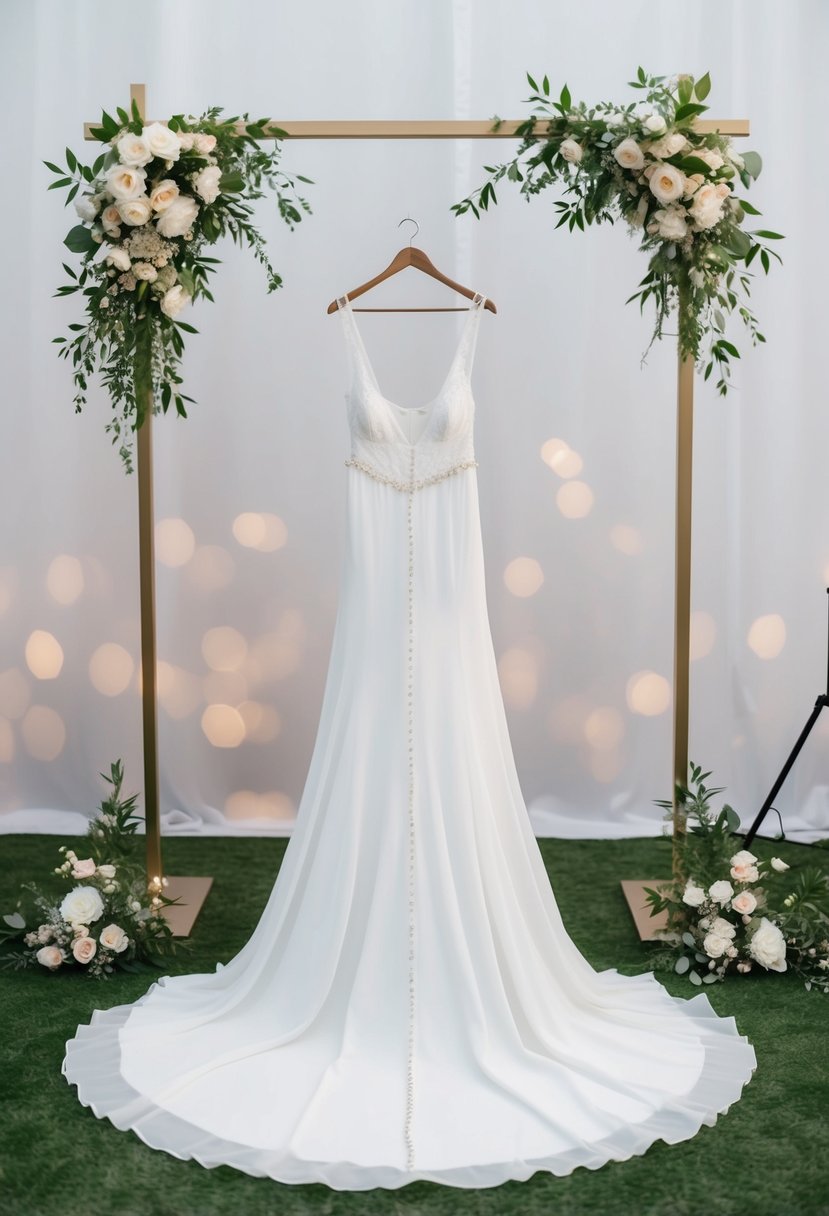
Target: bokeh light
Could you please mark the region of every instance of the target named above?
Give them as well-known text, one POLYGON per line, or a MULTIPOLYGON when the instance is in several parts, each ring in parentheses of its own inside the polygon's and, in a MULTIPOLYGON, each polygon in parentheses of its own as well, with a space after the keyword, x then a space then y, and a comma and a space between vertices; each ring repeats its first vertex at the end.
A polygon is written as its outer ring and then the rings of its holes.
POLYGON ((504 582, 511 593, 519 597, 528 597, 534 595, 540 588, 545 580, 541 565, 536 559, 528 557, 516 557, 507 564, 504 573, 504 582))
POLYGON ((66 740, 66 729, 62 718, 53 708, 42 705, 32 705, 22 720, 20 729, 24 744, 30 756, 43 761, 51 761, 61 754, 66 740))
POLYGON ((190 562, 186 566, 185 573, 187 578, 196 589, 204 593, 214 592, 227 586, 232 582, 235 572, 235 563, 230 553, 219 545, 202 545, 197 547, 190 562))
POLYGON ((203 636, 201 648, 203 657, 208 666, 217 671, 227 671, 237 669, 244 663, 247 653, 247 643, 241 632, 230 626, 219 626, 207 630, 203 636))
POLYGON ((246 741, 257 743, 269 743, 278 737, 282 729, 282 718, 273 706, 252 700, 246 700, 239 703, 236 707, 244 722, 246 734, 246 741))
POLYGON ((756 618, 750 627, 748 632, 747 641, 749 646, 760 659, 769 660, 777 657, 784 647, 786 640, 786 627, 783 618, 778 614, 768 614, 756 618))
POLYGON ((48 568, 46 578, 47 589, 49 593, 56 602, 66 605, 72 604, 79 598, 83 591, 85 582, 82 564, 78 558, 65 554, 61 554, 53 559, 48 568))
POLYGON ((11 722, 8 718, 0 716, 0 763, 11 763, 14 757, 15 749, 15 745, 13 727, 11 722))
POLYGON ((135 661, 129 652, 119 644, 110 642, 100 645, 93 653, 89 662, 89 673, 91 681, 96 690, 106 696, 112 697, 120 695, 128 688, 135 670, 135 661))
POLYGON ((593 490, 583 481, 567 481, 558 489, 556 496, 556 503, 562 515, 570 519, 576 519, 585 517, 590 513, 594 500, 593 490))
POLYGON ((242 546, 268 552, 281 548, 287 543, 287 526, 279 516, 271 513, 247 512, 240 514, 234 519, 232 527, 233 534, 238 543, 242 546))
POLYGON ((625 734, 625 723, 623 717, 615 708, 607 706, 600 706, 593 710, 586 719, 584 725, 584 735, 590 745, 595 749, 603 751, 611 751, 617 748, 625 734))
POLYGON ((185 520, 177 517, 169 517, 157 521, 155 529, 155 549, 157 560, 168 567, 181 567, 190 561, 195 551, 195 536, 191 527, 185 520))
POLYGON ((640 531, 630 525, 620 523, 613 526, 610 531, 610 537, 611 543, 619 552, 628 556, 635 556, 641 553, 644 547, 644 542, 640 531))
POLYGON ((64 653, 62 647, 53 634, 45 630, 34 630, 28 637, 25 647, 25 654, 27 665, 34 676, 43 680, 57 678, 62 668, 64 660, 64 653))
POLYGON ((214 747, 233 748, 239 746, 245 738, 245 724, 236 707, 226 704, 217 703, 206 706, 201 718, 201 728, 209 741, 214 747))
POLYGON ((645 670, 631 676, 626 685, 626 698, 631 711, 646 716, 656 716, 666 711, 671 701, 671 688, 667 679, 656 672, 645 670))
POLYGON ((23 672, 20 668, 14 667, 0 673, 0 714, 11 719, 18 719, 22 717, 31 702, 31 687, 23 672))
POLYGON ((224 810, 226 817, 233 820, 258 819, 289 821, 295 817, 296 808, 291 798, 282 791, 273 790, 261 794, 251 790, 244 789, 233 792, 225 799, 224 810))
POLYGON ((717 635, 717 628, 715 620, 710 613, 703 611, 693 611, 690 618, 690 657, 692 661, 701 659, 711 653, 714 647, 717 635))
POLYGON ((538 686, 538 661, 536 656, 530 651, 520 647, 514 647, 507 650, 502 654, 498 663, 498 672, 504 701, 513 708, 524 709, 532 704, 537 694, 538 686))

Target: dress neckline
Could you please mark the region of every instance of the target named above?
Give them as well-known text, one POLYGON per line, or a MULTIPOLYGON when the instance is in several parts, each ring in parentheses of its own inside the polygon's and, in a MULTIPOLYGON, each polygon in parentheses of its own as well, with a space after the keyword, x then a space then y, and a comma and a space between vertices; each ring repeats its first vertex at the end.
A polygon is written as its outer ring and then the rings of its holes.
POLYGON ((476 292, 467 314, 456 348, 443 381, 438 391, 431 400, 422 405, 407 407, 393 401, 383 394, 371 360, 359 329, 350 299, 346 296, 340 297, 337 302, 341 312, 346 313, 350 319, 353 332, 374 388, 379 398, 388 407, 388 415, 402 442, 411 448, 416 448, 426 437, 431 428, 437 406, 442 398, 457 363, 473 318, 479 312, 486 298, 482 293, 476 292), (412 442, 405 433, 395 411, 397 409, 415 412, 429 411, 424 427, 418 439, 412 442))

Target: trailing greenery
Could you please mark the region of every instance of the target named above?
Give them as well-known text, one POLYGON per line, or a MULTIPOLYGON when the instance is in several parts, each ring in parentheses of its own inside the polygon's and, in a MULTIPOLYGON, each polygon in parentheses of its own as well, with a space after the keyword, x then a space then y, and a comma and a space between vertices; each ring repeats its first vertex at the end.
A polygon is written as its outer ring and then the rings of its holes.
POLYGON ((198 331, 178 316, 185 306, 198 298, 213 299, 209 284, 219 260, 205 251, 224 236, 249 249, 265 269, 269 293, 283 284, 269 259, 264 239, 253 222, 255 201, 273 192, 279 214, 291 230, 311 208, 295 185, 312 181, 299 173, 289 177, 280 167, 282 129, 266 118, 221 118, 222 107, 212 107, 197 118, 176 114, 166 123, 145 124, 134 101, 130 113, 118 107, 116 120, 104 110, 100 126, 91 129, 95 138, 107 146, 91 165, 83 164, 69 147, 65 153, 65 167, 50 161, 43 162, 56 177, 48 189, 65 189, 81 220, 67 235, 64 244, 82 259, 79 271, 63 263, 69 281, 58 288, 57 296, 82 295, 86 320, 69 324, 70 336, 54 338, 62 357, 72 362, 76 413, 85 405, 91 377, 98 371, 116 412, 107 426, 128 473, 132 471, 131 433, 141 427, 148 410, 166 413, 172 403, 180 417, 187 416, 180 367, 185 334, 198 331), (273 149, 265 152, 258 141, 274 136, 273 149))
MULTIPOLYGON (((566 84, 555 99, 546 74, 539 85, 528 72, 533 113, 517 130, 523 141, 510 162, 483 166, 489 178, 469 196, 451 207, 457 216, 470 211, 477 219, 497 201, 495 185, 503 180, 517 184, 527 201, 551 186, 559 187, 553 206, 558 214, 556 226, 584 231, 587 225, 625 221, 649 259, 647 272, 627 302, 652 303, 656 315, 650 344, 662 337, 669 317, 677 313, 680 352, 694 361, 707 379, 715 372, 718 392, 725 395, 730 383, 731 361, 740 357, 738 347, 725 336, 727 315, 736 313, 755 344, 765 342, 749 303, 753 264, 757 258, 765 274, 780 256, 770 244, 783 238, 769 229, 746 230, 744 220, 762 214, 734 190, 738 181, 746 191, 761 172, 762 162, 757 152, 736 153, 729 138, 716 132, 699 134, 694 123, 709 108, 704 104, 711 87, 710 76, 648 76, 641 66, 629 86, 643 95, 642 104, 574 103, 566 84)), ((495 117, 493 131, 500 127, 502 119, 495 117)))

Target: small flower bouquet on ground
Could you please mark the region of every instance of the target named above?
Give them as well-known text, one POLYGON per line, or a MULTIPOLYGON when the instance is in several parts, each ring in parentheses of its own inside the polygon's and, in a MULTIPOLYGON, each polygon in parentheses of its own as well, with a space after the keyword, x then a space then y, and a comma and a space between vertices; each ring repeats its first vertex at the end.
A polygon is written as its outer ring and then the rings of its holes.
MULTIPOLYGON (((688 833, 684 838, 681 877, 646 892, 652 915, 667 912, 669 948, 654 955, 654 969, 669 966, 696 985, 722 980, 729 971, 745 975, 756 969, 780 973, 791 970, 803 980, 805 988, 829 993, 829 869, 820 863, 792 867, 777 856, 761 859, 746 849, 734 850, 734 833, 739 829, 739 817, 727 803, 717 815, 711 810, 710 799, 722 790, 704 786, 710 774, 691 764, 691 788, 679 790, 687 816, 688 833)), ((658 804, 670 814, 673 804, 662 800, 658 804)))
POLYGON ((163 906, 177 903, 163 895, 163 878, 157 889, 149 889, 143 867, 135 855, 136 830, 141 818, 133 812, 137 795, 122 800, 123 765, 120 759, 111 765, 111 777, 101 774, 114 788, 87 830, 83 857, 64 845, 59 850, 64 859, 53 873, 75 884, 63 895, 46 892, 33 883, 23 883, 16 911, 2 916, 0 966, 7 968, 41 967, 51 972, 69 968, 80 969, 89 977, 108 979, 116 969, 128 971, 147 970, 189 943, 174 939, 171 928, 162 913, 163 906))

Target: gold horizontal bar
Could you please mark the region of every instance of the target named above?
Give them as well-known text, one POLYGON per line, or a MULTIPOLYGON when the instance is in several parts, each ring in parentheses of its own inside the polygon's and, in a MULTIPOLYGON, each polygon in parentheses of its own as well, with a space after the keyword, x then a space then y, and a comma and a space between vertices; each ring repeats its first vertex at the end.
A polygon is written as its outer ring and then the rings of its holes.
MULTIPOLYGON (((525 120, 502 120, 497 130, 493 130, 493 120, 311 120, 280 122, 274 121, 274 125, 287 132, 287 137, 294 139, 499 139, 518 138, 516 130, 525 120)), ((697 120, 693 128, 701 134, 717 131, 725 135, 746 136, 750 133, 749 119, 697 120)), ((84 128, 84 139, 92 139, 91 129, 99 123, 85 123, 84 128)), ((246 124, 240 121, 236 125, 240 133, 245 130, 246 124)))

